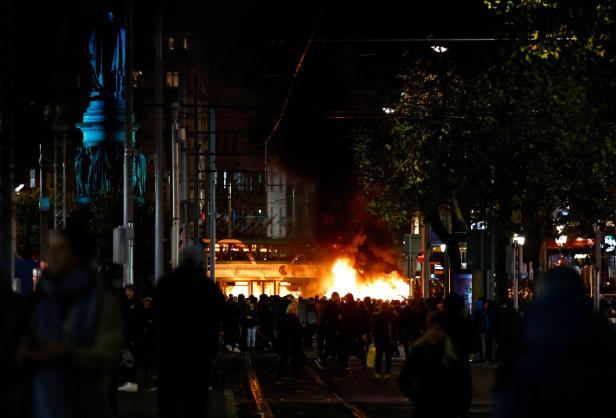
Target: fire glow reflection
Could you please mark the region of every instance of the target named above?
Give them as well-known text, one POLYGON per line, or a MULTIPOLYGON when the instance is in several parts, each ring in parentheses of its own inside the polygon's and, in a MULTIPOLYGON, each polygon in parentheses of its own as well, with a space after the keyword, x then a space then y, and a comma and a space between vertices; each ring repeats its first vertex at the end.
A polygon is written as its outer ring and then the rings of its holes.
POLYGON ((409 283, 407 279, 396 272, 378 274, 370 277, 365 277, 356 270, 349 259, 341 258, 334 263, 326 280, 328 284, 325 295, 330 297, 332 292, 337 292, 342 296, 348 293, 352 293, 355 298, 359 298, 370 297, 374 299, 393 300, 398 300, 405 298, 409 295, 409 283))

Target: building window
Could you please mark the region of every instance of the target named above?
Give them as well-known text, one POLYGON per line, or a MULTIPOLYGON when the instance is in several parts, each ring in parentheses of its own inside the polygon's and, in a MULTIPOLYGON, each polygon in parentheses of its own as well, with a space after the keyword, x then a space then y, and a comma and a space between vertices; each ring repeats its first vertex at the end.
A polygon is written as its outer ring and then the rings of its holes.
POLYGON ((183 41, 183 46, 184 50, 188 50, 188 38, 184 38, 183 41))
POLYGON ((179 86, 179 72, 175 71, 168 71, 166 74, 166 83, 167 87, 171 87, 176 88, 179 86))
POLYGON ((31 168, 29 172, 29 187, 30 189, 34 189, 36 186, 36 169, 32 168, 31 168))
POLYGON ((175 41, 174 37, 169 37, 168 40, 168 46, 169 50, 174 50, 175 48, 175 41))

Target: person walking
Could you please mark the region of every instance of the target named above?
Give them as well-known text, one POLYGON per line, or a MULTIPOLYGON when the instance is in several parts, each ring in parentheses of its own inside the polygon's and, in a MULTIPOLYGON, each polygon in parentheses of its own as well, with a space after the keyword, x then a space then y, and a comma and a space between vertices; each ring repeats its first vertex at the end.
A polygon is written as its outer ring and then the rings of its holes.
POLYGON ((206 277, 204 255, 199 247, 187 247, 181 255, 179 267, 170 274, 161 278, 157 286, 153 304, 158 334, 159 358, 158 391, 159 418, 204 418, 207 414, 207 400, 211 362, 217 351, 221 322, 224 322, 226 309, 224 298, 219 288, 206 277))
POLYGON ((317 313, 315 299, 311 297, 308 301, 306 305, 306 318, 304 338, 304 349, 307 351, 313 351, 313 338, 315 334, 317 326, 317 313))
POLYGON ((106 290, 94 267, 96 250, 93 244, 95 240, 77 224, 69 223, 66 229, 53 231, 50 236, 46 270, 27 304, 23 326, 17 347, 17 364, 21 366, 25 381, 25 394, 20 415, 35 418, 63 418, 67 417, 100 418, 115 416, 115 401, 114 368, 119 356, 121 332, 121 318, 117 299, 106 290))
POLYGON ((470 407, 471 389, 470 371, 468 358, 470 352, 474 350, 472 326, 466 319, 465 302, 459 295, 449 294, 443 302, 443 312, 428 316, 426 330, 412 345, 409 358, 406 362, 399 377, 399 384, 403 393, 413 401, 416 418, 464 418, 468 417, 470 407), (442 393, 447 393, 447 401, 443 402, 442 393))
POLYGON ((376 317, 373 333, 374 342, 376 350, 375 367, 375 377, 380 379, 381 375, 383 355, 385 358, 385 371, 384 378, 389 380, 395 343, 397 340, 397 327, 395 314, 388 303, 384 302, 381 306, 381 310, 376 317))
POLYGON ((229 294, 226 304, 226 313, 225 320, 223 325, 224 329, 224 341, 226 349, 231 352, 239 353, 238 341, 240 330, 240 309, 238 304, 237 297, 235 297, 231 294, 229 294))
POLYGON ((410 347, 414 337, 413 333, 416 326, 415 321, 413 305, 410 303, 406 303, 402 309, 400 316, 398 317, 398 321, 400 336, 400 342, 403 344, 405 356, 408 359, 410 356, 410 347))
POLYGON ((127 356, 132 360, 122 365, 121 372, 123 383, 118 389, 119 391, 134 392, 138 390, 137 380, 138 368, 141 364, 142 360, 142 354, 141 350, 142 346, 143 328, 143 308, 136 294, 136 288, 132 285, 127 285, 121 294, 120 303, 124 325, 123 332, 123 356, 127 356))
POLYGON ((246 343, 246 347, 250 350, 254 349, 256 341, 257 330, 258 324, 258 313, 255 304, 251 301, 246 312, 245 318, 246 330, 246 336, 247 340, 246 343))
POLYGON ((487 360, 486 349, 486 335, 488 327, 488 316, 486 310, 486 303, 485 298, 479 297, 475 303, 475 308, 472 313, 471 317, 475 333, 478 337, 479 345, 479 349, 475 356, 475 361, 479 362, 483 362, 487 360))
POLYGON ((616 376, 614 333, 607 319, 594 313, 592 305, 585 297, 582 277, 572 267, 559 267, 551 270, 536 282, 534 300, 525 314, 522 329, 522 349, 511 372, 510 381, 503 387, 504 391, 497 396, 494 409, 494 418, 584 417, 603 418, 614 417, 613 398, 613 386, 616 376))
POLYGON ((17 336, 20 330, 19 318, 22 310, 23 301, 20 295, 11 288, 9 280, 5 271, 0 267, 0 335, 3 335, 0 339, 0 411, 4 411, 7 417, 11 417, 15 415, 17 407, 17 402, 19 375, 15 360, 15 353, 17 341, 17 336))
POLYGON ((339 335, 340 321, 340 298, 338 292, 333 292, 329 300, 324 300, 321 310, 320 321, 317 331, 317 343, 319 358, 315 359, 315 363, 321 370, 325 370, 325 362, 327 358, 335 356, 336 352, 336 347, 339 335))
POLYGON ((280 379, 288 361, 291 360, 292 374, 293 379, 297 378, 303 361, 302 340, 302 328, 297 313, 297 302, 294 301, 287 305, 286 312, 279 322, 279 340, 280 360, 277 367, 277 377, 280 379))
POLYGON ((356 356, 362 364, 365 362, 364 342, 367 341, 369 328, 364 329, 364 326, 360 312, 356 302, 352 294, 349 293, 345 295, 340 315, 340 327, 338 337, 338 357, 339 365, 343 373, 347 372, 349 357, 352 355, 356 356))

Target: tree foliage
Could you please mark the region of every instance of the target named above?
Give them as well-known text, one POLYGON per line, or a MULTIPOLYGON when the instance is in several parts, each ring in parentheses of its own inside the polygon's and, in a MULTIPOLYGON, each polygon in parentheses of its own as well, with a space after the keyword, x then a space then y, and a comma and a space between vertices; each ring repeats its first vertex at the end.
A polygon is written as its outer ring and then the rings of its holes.
POLYGON ((612 216, 616 207, 616 192, 612 186, 616 157, 615 133, 611 118, 613 110, 613 84, 608 74, 613 66, 611 27, 613 8, 607 1, 587 1, 494 0, 485 4, 503 16, 506 24, 499 47, 476 53, 473 57, 461 55, 421 57, 400 75, 402 95, 391 114, 381 123, 366 127, 358 136, 356 146, 358 166, 373 209, 391 223, 405 223, 411 214, 418 212, 432 220, 438 211, 449 210, 464 228, 476 215, 494 223, 505 233, 522 230, 539 240, 554 234, 553 213, 557 208, 568 208, 573 222, 586 229, 595 222, 612 216))
POLYGON ((16 228, 16 252, 22 258, 26 259, 37 258, 40 253, 40 219, 38 191, 22 191, 16 195, 15 204, 16 228))

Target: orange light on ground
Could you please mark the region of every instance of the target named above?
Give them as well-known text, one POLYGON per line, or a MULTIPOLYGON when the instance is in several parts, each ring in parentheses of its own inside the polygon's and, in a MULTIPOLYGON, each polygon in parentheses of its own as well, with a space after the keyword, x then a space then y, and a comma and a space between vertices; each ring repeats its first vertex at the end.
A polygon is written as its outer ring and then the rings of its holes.
POLYGON ((399 300, 408 296, 409 292, 409 283, 407 279, 396 272, 378 274, 370 277, 363 277, 359 273, 353 266, 349 259, 343 258, 337 260, 333 265, 330 273, 326 280, 327 285, 325 295, 330 297, 332 292, 337 292, 342 296, 348 293, 352 293, 355 298, 359 298, 370 297, 374 299, 393 300, 399 300))

